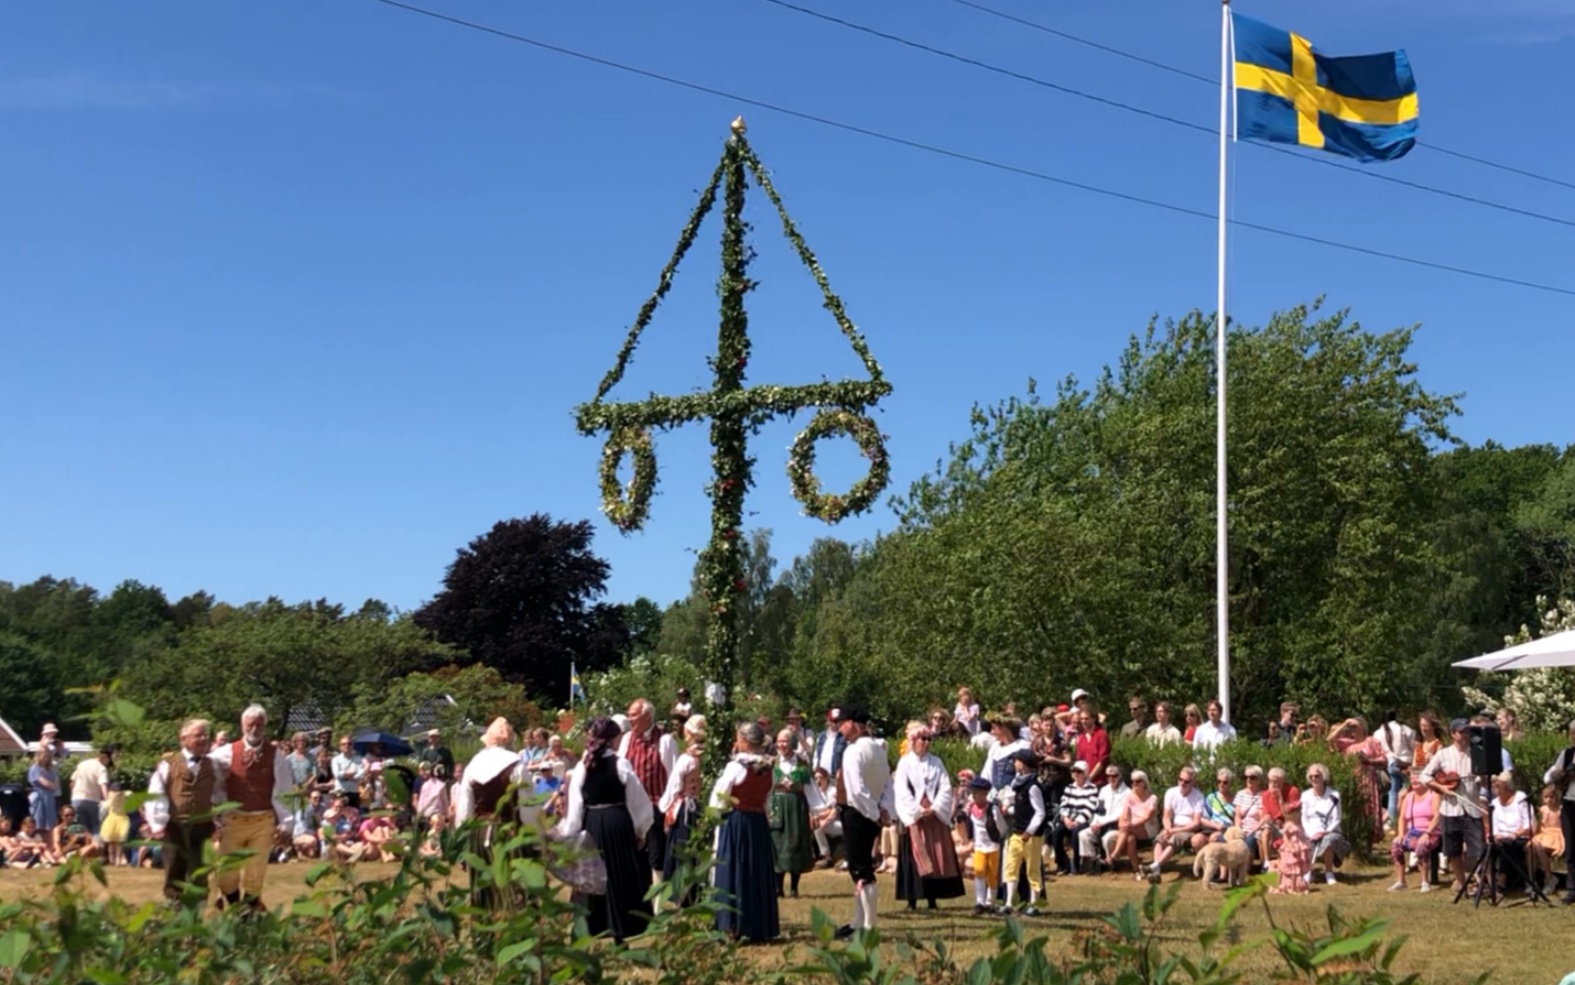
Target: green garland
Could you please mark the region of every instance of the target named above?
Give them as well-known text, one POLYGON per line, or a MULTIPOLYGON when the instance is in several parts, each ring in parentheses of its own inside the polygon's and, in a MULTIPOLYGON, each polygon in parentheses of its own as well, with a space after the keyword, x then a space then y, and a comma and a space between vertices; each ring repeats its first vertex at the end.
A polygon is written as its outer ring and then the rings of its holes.
POLYGON ((766 422, 810 408, 823 408, 796 445, 788 467, 793 486, 809 514, 833 523, 869 508, 889 480, 889 465, 878 427, 864 414, 892 389, 785 207, 765 168, 746 141, 743 119, 734 121, 723 155, 688 220, 652 294, 642 306, 614 362, 591 401, 576 408, 576 424, 582 434, 610 433, 601 461, 600 483, 605 513, 625 534, 641 529, 657 479, 651 433, 699 421, 709 421, 713 479, 707 489, 712 502, 711 535, 700 556, 700 588, 710 610, 704 672, 717 691, 702 703, 712 725, 705 766, 714 778, 728 758, 733 741, 732 714, 738 635, 736 599, 746 591, 740 539, 745 497, 753 482, 754 459, 748 454, 747 441, 766 422), (743 218, 749 176, 764 191, 777 212, 784 234, 820 289, 825 307, 865 367, 868 379, 797 385, 744 385, 751 349, 745 297, 756 285, 747 272, 755 254, 746 237, 750 228, 743 218), (635 350, 719 195, 723 200, 717 353, 709 361, 715 378, 710 390, 679 396, 652 395, 641 401, 608 404, 604 398, 622 379, 635 350), (813 471, 815 440, 837 434, 853 435, 872 464, 869 473, 845 496, 821 496, 813 471), (634 457, 634 476, 625 489, 617 474, 626 452, 634 457))
POLYGON ((822 410, 799 435, 791 447, 787 470, 794 495, 804 506, 806 515, 834 524, 849 515, 856 515, 869 509, 889 481, 889 460, 879 428, 869 417, 843 410, 822 410), (820 483, 814 472, 817 442, 823 438, 843 435, 852 436, 870 465, 867 476, 857 481, 845 495, 825 495, 820 492, 820 483))
POLYGON ((648 517, 650 502, 656 483, 656 464, 651 435, 648 429, 625 427, 613 431, 604 447, 600 470, 600 481, 604 514, 621 530, 626 532, 639 529, 648 517), (626 490, 620 484, 618 470, 626 452, 633 457, 633 474, 626 490))

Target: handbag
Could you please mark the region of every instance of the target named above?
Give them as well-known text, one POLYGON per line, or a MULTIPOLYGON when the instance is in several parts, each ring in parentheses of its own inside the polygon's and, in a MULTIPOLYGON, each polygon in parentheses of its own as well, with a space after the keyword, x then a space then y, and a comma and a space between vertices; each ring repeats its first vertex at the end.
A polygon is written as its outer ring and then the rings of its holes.
POLYGON ((608 881, 606 866, 598 849, 588 832, 582 830, 569 838, 556 841, 547 867, 549 872, 566 884, 578 894, 589 896, 606 895, 608 881))

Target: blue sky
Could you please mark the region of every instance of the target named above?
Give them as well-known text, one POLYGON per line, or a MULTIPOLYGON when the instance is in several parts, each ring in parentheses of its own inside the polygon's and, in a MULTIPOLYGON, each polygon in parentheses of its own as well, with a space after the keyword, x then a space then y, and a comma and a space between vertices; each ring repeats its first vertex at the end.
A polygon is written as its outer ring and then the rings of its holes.
MULTIPOLYGON (((0 408, 10 423, 0 453, 0 577, 74 576, 104 589, 132 576, 179 596, 202 587, 227 600, 378 597, 408 609, 432 596, 455 549, 502 517, 540 512, 598 522, 596 548, 613 562, 612 598, 679 598, 708 528, 706 429, 694 426, 658 438, 661 484, 647 531, 625 539, 599 519, 595 441, 576 435, 570 411, 591 395, 667 256, 736 113, 896 389, 882 407, 899 490, 966 434, 968 407, 1022 391, 1027 377, 1092 376, 1149 317, 1214 307, 1214 224, 930 155, 612 71, 363 0, 228 4, 156 3, 7 4, 0 19, 7 50, 0 76, 5 202, 0 237, 0 408)), ((1212 212, 1217 188, 1212 139, 911 51, 754 0, 593 1, 551 4, 426 0, 435 9, 717 88, 1086 183, 1212 212)), ((1243 231, 1232 242, 1230 314, 1248 324, 1322 293, 1375 329, 1422 322, 1415 355, 1428 388, 1465 394, 1461 437, 1510 443, 1575 441, 1566 377, 1573 299, 1243 231)), ((1331 55, 1405 46, 1417 73, 1427 141, 1575 182, 1575 111, 1559 99, 1575 47, 1575 13, 1564 0, 1500 0, 1494 3, 1340 0, 1296 7, 1242 0, 1240 11, 1300 32, 1331 55)), ((1575 228, 1502 214, 1243 146, 1232 188, 1232 214, 1249 222, 1574 289, 1575 228)), ((982 60, 1208 125, 1217 117, 1217 90, 935 0, 801 0, 808 5, 982 60)), ((762 288, 752 296, 753 381, 806 382, 859 369, 776 230, 757 212, 762 288)), ((1204 0, 1082 4, 984 0, 1014 14, 1207 75, 1218 70, 1218 5, 1204 0)), ((701 388, 715 331, 716 226, 709 226, 616 396, 701 388)), ((857 540, 892 524, 887 511, 828 528, 799 514, 782 471, 795 425, 782 421, 761 433, 750 526, 770 526, 784 560, 827 532, 857 540)), ((1575 220, 1575 192, 1421 150, 1383 173, 1575 220)), ((827 487, 851 482, 861 462, 845 442, 820 449, 827 487)))

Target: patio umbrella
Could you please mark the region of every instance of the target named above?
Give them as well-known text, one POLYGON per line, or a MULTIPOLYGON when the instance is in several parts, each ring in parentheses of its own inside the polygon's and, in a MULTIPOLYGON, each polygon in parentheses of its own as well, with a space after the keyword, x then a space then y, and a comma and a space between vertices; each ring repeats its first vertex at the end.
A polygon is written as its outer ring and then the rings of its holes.
POLYGON ((1575 630, 1569 630, 1512 646, 1496 652, 1456 662, 1452 666, 1483 671, 1504 671, 1554 667, 1575 667, 1575 630))
POLYGON ((413 753, 413 747, 401 737, 380 731, 367 731, 356 735, 352 742, 352 747, 355 752, 365 754, 371 752, 373 746, 381 746, 384 756, 407 756, 413 753))

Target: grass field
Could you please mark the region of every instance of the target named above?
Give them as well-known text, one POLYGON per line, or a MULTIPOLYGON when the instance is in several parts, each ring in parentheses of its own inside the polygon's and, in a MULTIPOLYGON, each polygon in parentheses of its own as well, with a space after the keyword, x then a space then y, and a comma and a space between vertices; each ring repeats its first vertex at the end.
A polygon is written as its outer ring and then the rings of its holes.
MULTIPOLYGON (((1522 904, 1472 909, 1469 899, 1452 906, 1450 893, 1387 893, 1390 870, 1377 868, 1344 873, 1342 885, 1320 886, 1308 897, 1271 897, 1267 906, 1251 904, 1238 916, 1239 939, 1262 939, 1268 934, 1270 913, 1277 924, 1323 928, 1325 907, 1334 903, 1347 917, 1376 916, 1391 920, 1391 934, 1410 938, 1398 962, 1402 971, 1418 973, 1428 982, 1465 982, 1484 971, 1492 972, 1492 981, 1522 985, 1553 985, 1575 968, 1575 907, 1532 907, 1522 904)), ((1123 876, 1060 878, 1049 887, 1046 916, 1025 920, 1031 934, 1048 936, 1053 955, 1075 955, 1078 936, 1098 927, 1099 918, 1142 896, 1144 887, 1123 876)), ((938 913, 909 913, 885 896, 879 923, 887 939, 911 931, 927 939, 943 940, 966 961, 994 950, 988 933, 1000 924, 999 918, 972 916, 970 900, 948 901, 938 913)), ((799 900, 783 900, 784 947, 751 948, 749 954, 767 965, 780 961, 787 945, 808 940, 811 908, 818 907, 839 923, 851 914, 851 896, 846 874, 819 871, 805 875, 799 900)), ((1196 951, 1196 933, 1213 923, 1223 898, 1188 879, 1161 937, 1177 950, 1196 951)), ((155 870, 111 869, 108 891, 133 902, 158 898, 163 874, 155 870)), ((283 905, 305 890, 303 880, 308 864, 271 866, 265 898, 270 905, 283 905)), ((48 894, 52 872, 0 870, 0 900, 48 894)), ((1266 946, 1242 959, 1249 980, 1263 980, 1282 965, 1266 946)), ((359 873, 365 879, 391 872, 390 865, 364 865, 359 873)), ((883 877, 883 892, 889 892, 890 878, 883 877)), ((106 892, 90 882, 92 892, 106 892)))

